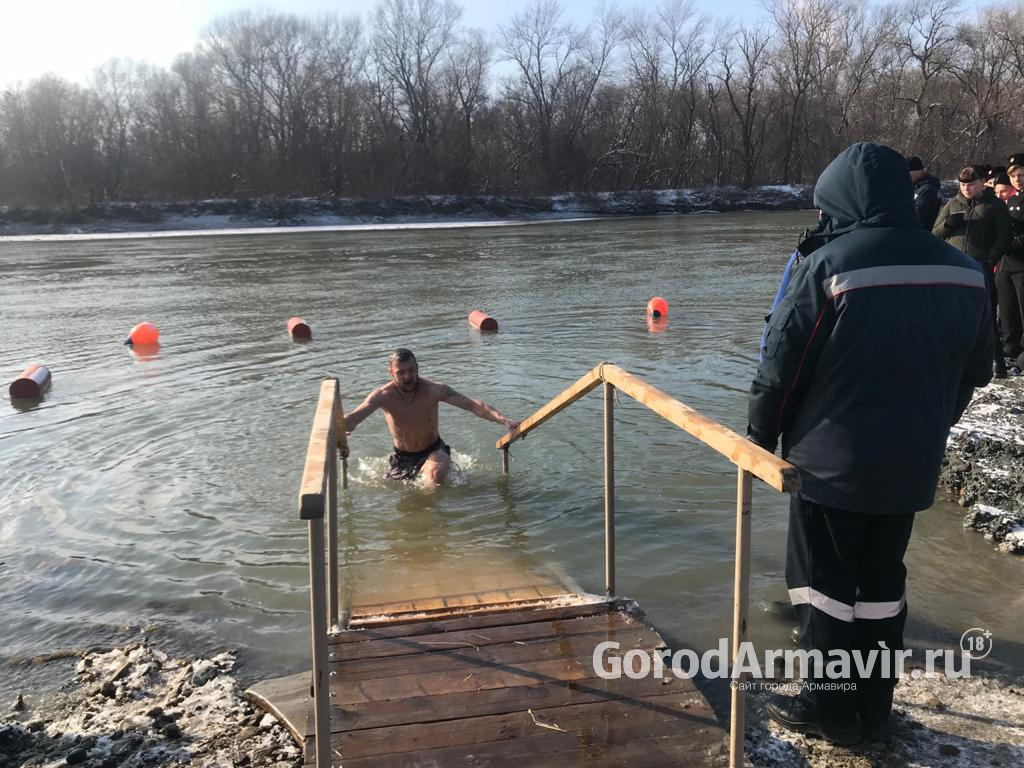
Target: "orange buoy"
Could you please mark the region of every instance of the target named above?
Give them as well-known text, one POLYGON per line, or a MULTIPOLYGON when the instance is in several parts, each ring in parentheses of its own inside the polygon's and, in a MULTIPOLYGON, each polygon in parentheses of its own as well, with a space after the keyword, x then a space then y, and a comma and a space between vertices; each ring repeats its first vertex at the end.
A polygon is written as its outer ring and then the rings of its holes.
POLYGON ((666 300, 661 297, 654 297, 647 303, 647 314, 656 319, 662 317, 667 317, 668 311, 668 304, 666 300))
POLYGON ((10 398, 21 399, 37 399, 49 388, 51 381, 51 374, 48 368, 34 364, 28 366, 9 387, 10 398))
POLYGON ((299 339, 312 339, 312 334, 310 326, 300 317, 296 316, 291 318, 288 322, 287 326, 289 334, 294 338, 299 339))
POLYGON ((480 310, 474 310, 469 313, 468 320, 469 324, 481 331, 488 332, 496 332, 500 329, 496 320, 480 310))
POLYGON ((157 343, 159 338, 159 330, 152 322, 142 322, 135 326, 124 343, 130 345, 152 345, 157 343))

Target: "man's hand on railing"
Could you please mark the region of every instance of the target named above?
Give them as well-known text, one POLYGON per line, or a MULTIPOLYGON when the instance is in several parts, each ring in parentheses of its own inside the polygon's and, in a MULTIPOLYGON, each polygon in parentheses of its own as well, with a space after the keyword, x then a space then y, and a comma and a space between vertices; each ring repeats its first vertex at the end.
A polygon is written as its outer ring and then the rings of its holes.
POLYGON ((513 431, 519 427, 522 421, 505 418, 502 423, 506 426, 509 432, 513 431))
POLYGON ((346 459, 349 457, 350 453, 349 448, 346 441, 345 443, 338 441, 337 446, 341 458, 346 459))

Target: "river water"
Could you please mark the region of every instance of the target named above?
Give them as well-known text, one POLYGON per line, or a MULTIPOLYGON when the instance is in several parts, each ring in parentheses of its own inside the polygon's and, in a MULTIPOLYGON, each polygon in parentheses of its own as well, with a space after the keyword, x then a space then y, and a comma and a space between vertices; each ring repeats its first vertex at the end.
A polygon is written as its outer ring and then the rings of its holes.
MULTIPOLYGON (((386 379, 387 353, 398 345, 414 349, 423 374, 490 402, 512 417, 523 418, 603 359, 614 362, 739 432, 746 426, 746 391, 755 367, 758 335, 785 260, 812 213, 744 213, 533 224, 524 226, 0 243, 0 371, 8 382, 29 362, 46 363, 55 374, 51 393, 34 408, 0 401, 0 698, 24 681, 24 659, 41 653, 150 636, 184 652, 239 647, 247 678, 296 672, 308 665, 308 581, 305 530, 296 515, 296 498, 319 381, 339 376, 346 409, 386 379), (139 356, 121 343, 131 326, 145 318, 162 328, 160 351, 139 356), (644 322, 644 304, 656 294, 670 301, 668 330, 652 334, 644 322), (484 308, 501 322, 500 334, 481 337, 465 320, 472 308, 484 308), (314 341, 296 344, 284 331, 291 315, 301 315, 314 327, 314 341)), ((373 416, 352 436, 351 487, 341 500, 346 589, 355 599, 395 573, 473 574, 515 563, 545 565, 598 593, 603 587, 600 396, 594 393, 513 447, 511 477, 502 478, 496 425, 442 405, 442 433, 456 452, 454 484, 436 493, 378 480, 390 445, 383 417, 373 416)), ((729 633, 735 481, 733 466, 625 397, 616 416, 618 592, 638 599, 671 643, 707 648, 729 633)), ((994 661, 1018 668, 1022 661, 1024 561, 996 553, 978 534, 961 531, 957 507, 943 501, 919 519, 910 554, 911 641, 948 647, 970 626, 995 632, 994 661)), ((782 599, 787 499, 760 485, 754 495, 752 602, 782 599)), ((787 647, 790 624, 756 610, 752 635, 761 643, 787 647)))

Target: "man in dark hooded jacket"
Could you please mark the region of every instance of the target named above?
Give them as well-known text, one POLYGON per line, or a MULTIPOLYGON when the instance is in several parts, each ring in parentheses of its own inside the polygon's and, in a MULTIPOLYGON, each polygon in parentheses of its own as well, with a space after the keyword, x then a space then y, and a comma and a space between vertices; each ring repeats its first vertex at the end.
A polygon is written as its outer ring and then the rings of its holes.
MULTIPOLYGON (((786 577, 791 599, 800 619, 802 650, 821 652, 828 663, 830 651, 902 649, 906 614, 904 557, 916 512, 932 505, 947 436, 977 388, 990 381, 993 337, 984 277, 978 262, 921 228, 915 214, 911 185, 903 157, 889 147, 864 142, 844 150, 820 175, 813 197, 824 218, 815 232, 818 246, 795 265, 784 296, 771 316, 749 402, 749 438, 772 452, 782 437, 782 456, 800 469, 802 488, 791 500, 786 577)), ((887 740, 894 679, 884 679, 880 660, 868 674, 851 673, 856 690, 828 690, 823 671, 805 673, 805 686, 797 698, 777 697, 767 707, 771 716, 789 728, 820 735, 836 743, 887 740)))

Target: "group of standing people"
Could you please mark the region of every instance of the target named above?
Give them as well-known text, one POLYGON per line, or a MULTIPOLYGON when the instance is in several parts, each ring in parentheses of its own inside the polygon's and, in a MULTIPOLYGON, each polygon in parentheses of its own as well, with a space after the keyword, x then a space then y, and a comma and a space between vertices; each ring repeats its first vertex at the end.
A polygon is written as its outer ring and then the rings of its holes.
POLYGON ((994 349, 995 377, 1007 376, 1007 358, 1013 368, 1024 369, 1024 150, 1009 156, 1006 166, 968 165, 957 174, 959 193, 942 206, 938 179, 926 172, 919 157, 908 157, 908 167, 914 187, 915 206, 920 224, 979 262, 985 274, 994 323, 997 342, 994 349))

